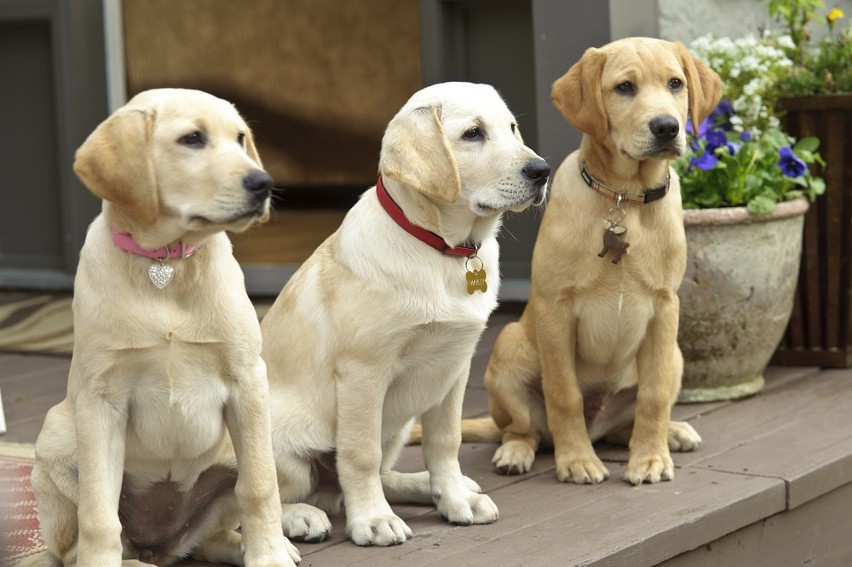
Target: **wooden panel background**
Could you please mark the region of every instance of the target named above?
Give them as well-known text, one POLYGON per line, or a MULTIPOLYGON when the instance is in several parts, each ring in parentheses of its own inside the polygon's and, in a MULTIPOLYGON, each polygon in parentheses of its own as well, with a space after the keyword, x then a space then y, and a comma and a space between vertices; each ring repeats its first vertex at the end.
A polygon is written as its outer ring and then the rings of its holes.
POLYGON ((227 0, 124 0, 123 5, 128 96, 149 88, 174 86, 205 90, 235 103, 253 128, 264 164, 280 186, 355 185, 364 188, 374 183, 381 137, 388 121, 421 83, 417 0, 365 0, 346 2, 335 0, 255 0, 246 3, 227 0))
POLYGON ((850 296, 852 280, 852 94, 805 97, 785 100, 783 104, 788 113, 784 125, 790 133, 798 138, 815 135, 821 140, 820 151, 827 164, 823 174, 827 185, 826 193, 814 202, 805 219, 803 250, 798 289, 793 312, 785 337, 773 360, 775 364, 814 365, 825 367, 848 367, 852 362, 852 349, 850 345, 852 322, 850 296))

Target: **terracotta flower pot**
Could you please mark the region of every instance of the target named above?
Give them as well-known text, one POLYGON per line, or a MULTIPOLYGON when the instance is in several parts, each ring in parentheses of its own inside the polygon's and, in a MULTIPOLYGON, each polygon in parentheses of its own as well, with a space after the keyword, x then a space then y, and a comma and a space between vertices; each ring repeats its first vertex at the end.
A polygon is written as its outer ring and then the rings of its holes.
POLYGON ((684 211, 688 250, 686 274, 680 289, 680 324, 678 341, 686 361, 679 402, 702 402, 743 397, 757 393, 764 385, 763 373, 783 335, 791 314, 801 253, 803 220, 809 204, 804 197, 779 204, 772 215, 752 215, 743 207, 684 211))

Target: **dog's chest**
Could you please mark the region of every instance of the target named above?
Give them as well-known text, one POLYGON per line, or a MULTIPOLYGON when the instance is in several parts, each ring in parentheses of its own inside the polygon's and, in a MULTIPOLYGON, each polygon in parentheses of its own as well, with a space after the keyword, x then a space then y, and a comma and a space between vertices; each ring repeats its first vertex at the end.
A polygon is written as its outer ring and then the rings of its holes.
POLYGON ((387 393, 385 405, 385 418, 393 421, 397 418, 404 421, 422 413, 441 401, 469 364, 477 341, 485 323, 471 321, 464 323, 432 323, 420 326, 409 333, 406 340, 401 346, 394 370, 394 379, 387 393))
POLYGON ((603 288, 586 294, 583 301, 577 303, 576 312, 577 353, 580 358, 588 363, 599 366, 622 366, 628 361, 634 358, 645 336, 649 323, 654 315, 654 306, 652 298, 647 294, 638 292, 630 283, 621 284, 617 282, 611 287, 603 288))
POLYGON ((132 388, 129 401, 128 438, 128 456, 132 458, 135 443, 140 458, 160 460, 184 459, 197 457, 216 448, 226 436, 224 409, 228 394, 221 363, 224 358, 221 345, 197 344, 174 341, 163 347, 150 349, 138 355, 136 362, 140 371, 132 388))

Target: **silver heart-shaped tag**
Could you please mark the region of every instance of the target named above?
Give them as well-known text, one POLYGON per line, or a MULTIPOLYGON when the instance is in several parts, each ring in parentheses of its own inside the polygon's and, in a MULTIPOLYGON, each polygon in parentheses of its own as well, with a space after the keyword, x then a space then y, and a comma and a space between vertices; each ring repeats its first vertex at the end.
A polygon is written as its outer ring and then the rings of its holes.
POLYGON ((149 268, 149 277, 156 287, 162 289, 168 285, 173 276, 174 270, 170 265, 163 263, 154 263, 149 268))

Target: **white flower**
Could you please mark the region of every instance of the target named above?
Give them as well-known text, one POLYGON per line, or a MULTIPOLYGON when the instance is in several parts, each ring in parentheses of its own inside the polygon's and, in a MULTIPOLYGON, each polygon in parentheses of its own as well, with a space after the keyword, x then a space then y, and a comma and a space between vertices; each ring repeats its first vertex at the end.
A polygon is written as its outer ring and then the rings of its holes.
POLYGON ((758 80, 755 79, 748 82, 743 88, 743 94, 750 96, 754 96, 758 92, 760 88, 760 84, 758 80))
POLYGON ((779 37, 778 36, 777 41, 779 46, 785 49, 795 49, 795 44, 792 39, 790 35, 783 35, 779 37))

